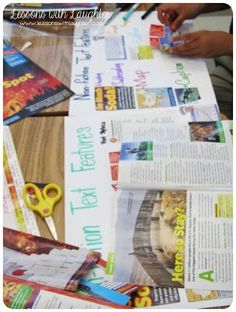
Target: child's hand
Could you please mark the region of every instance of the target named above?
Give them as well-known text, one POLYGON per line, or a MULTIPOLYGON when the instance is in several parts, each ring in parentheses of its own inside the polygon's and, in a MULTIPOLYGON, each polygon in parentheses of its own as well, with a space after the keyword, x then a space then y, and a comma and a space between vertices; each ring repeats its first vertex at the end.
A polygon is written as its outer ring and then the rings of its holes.
POLYGON ((225 55, 233 55, 233 37, 231 34, 221 31, 198 31, 196 32, 188 33, 178 36, 173 37, 173 42, 178 41, 183 41, 184 43, 177 47, 170 49, 170 53, 182 56, 191 56, 196 57, 211 58, 220 56, 225 55))
POLYGON ((176 31, 179 26, 187 19, 191 19, 196 17, 203 9, 205 6, 205 4, 196 3, 191 4, 187 4, 175 3, 171 4, 167 3, 169 4, 162 4, 158 7, 157 12, 158 10, 158 18, 160 22, 166 25, 170 26, 170 27, 172 31, 176 31))

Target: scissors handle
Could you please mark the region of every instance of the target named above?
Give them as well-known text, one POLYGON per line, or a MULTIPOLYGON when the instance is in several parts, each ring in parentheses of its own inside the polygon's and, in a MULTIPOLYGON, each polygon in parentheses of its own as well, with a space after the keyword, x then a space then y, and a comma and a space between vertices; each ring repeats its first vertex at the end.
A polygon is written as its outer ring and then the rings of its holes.
POLYGON ((31 183, 26 183, 23 188, 22 196, 25 203, 28 208, 32 209, 32 210, 40 213, 40 208, 42 204, 43 200, 43 197, 40 190, 35 184, 31 183), (35 196, 34 203, 31 199, 30 195, 32 192, 33 191, 34 198, 35 196))
POLYGON ((37 212, 44 218, 51 216, 52 216, 54 207, 56 202, 60 200, 62 193, 60 188, 57 184, 51 183, 45 186, 42 192, 42 194, 40 190, 35 184, 31 183, 26 183, 23 189, 23 198, 27 207, 37 212), (33 190, 35 198, 35 203, 32 202, 29 195, 29 190, 33 190), (56 196, 52 197, 48 195, 48 191, 52 190, 56 191, 56 196))
POLYGON ((60 186, 55 183, 48 183, 43 189, 42 193, 45 200, 46 201, 51 205, 53 206, 60 200, 62 196, 62 192, 60 186), (56 195, 54 196, 49 196, 49 192, 51 191, 55 191, 56 195))

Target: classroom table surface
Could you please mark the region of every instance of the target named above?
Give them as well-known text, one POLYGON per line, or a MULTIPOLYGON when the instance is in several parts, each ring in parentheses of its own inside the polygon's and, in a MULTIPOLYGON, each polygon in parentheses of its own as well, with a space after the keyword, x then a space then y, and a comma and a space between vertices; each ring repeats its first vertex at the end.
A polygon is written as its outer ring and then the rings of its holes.
MULTIPOLYGON (((64 241, 64 117, 58 116, 48 117, 32 117, 26 118, 10 126, 11 131, 20 165, 25 181, 29 182, 48 183, 53 182, 59 184, 62 190, 63 195, 61 200, 56 204, 53 217, 57 232, 59 241, 64 241)), ((48 238, 52 238, 45 221, 43 219, 36 215, 41 235, 48 238)))

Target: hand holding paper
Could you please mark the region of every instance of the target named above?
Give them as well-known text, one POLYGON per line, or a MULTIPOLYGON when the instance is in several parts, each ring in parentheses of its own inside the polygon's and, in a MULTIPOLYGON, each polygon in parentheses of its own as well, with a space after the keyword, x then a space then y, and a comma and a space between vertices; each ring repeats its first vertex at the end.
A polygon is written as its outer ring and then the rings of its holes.
POLYGON ((160 22, 166 25, 170 26, 170 27, 172 31, 176 31, 182 24, 186 19, 191 19, 196 17, 203 9, 205 5, 206 4, 186 4, 175 3, 171 4, 163 4, 158 7, 158 18, 160 22))

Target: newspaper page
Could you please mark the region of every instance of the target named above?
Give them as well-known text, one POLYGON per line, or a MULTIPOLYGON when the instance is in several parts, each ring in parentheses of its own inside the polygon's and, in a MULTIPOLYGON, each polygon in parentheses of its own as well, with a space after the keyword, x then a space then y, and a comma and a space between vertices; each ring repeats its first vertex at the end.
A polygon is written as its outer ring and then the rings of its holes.
POLYGON ((233 273, 232 275, 233 264, 232 260, 233 252, 232 244, 233 240, 232 218, 233 208, 232 192, 222 192, 174 190, 145 190, 122 190, 117 193, 117 212, 115 228, 115 251, 113 265, 115 269, 113 275, 114 280, 152 286, 173 287, 183 287, 193 290, 188 292, 188 296, 194 298, 194 290, 222 290, 232 291, 233 273))
POLYGON ((119 184, 120 188, 147 188, 173 189, 190 189, 228 190, 232 190, 232 160, 233 162, 232 141, 229 126, 229 124, 221 121, 211 122, 177 122, 169 125, 164 124, 155 125, 149 124, 141 125, 138 123, 122 130, 134 136, 134 140, 122 141, 119 168, 119 184))
MULTIPOLYGON (((182 58, 164 53, 150 47, 149 34, 150 25, 159 23, 157 16, 152 15, 140 23, 141 13, 136 11, 132 16, 132 22, 124 23, 122 19, 116 18, 106 28, 99 25, 76 25, 74 32, 71 80, 71 88, 75 94, 70 100, 70 106, 69 115, 74 116, 80 116, 86 114, 91 114, 103 116, 111 111, 116 115, 122 115, 146 110, 150 113, 156 110, 192 110, 195 106, 199 108, 203 118, 208 118, 209 114, 214 114, 216 119, 219 114, 219 110, 206 66, 203 60, 182 58), (206 109, 206 103, 210 108, 206 109)), ((187 22, 185 28, 191 30, 192 24, 187 22)))

